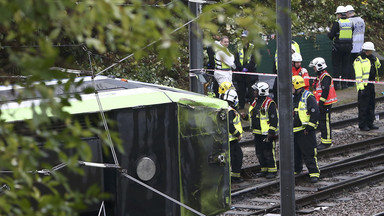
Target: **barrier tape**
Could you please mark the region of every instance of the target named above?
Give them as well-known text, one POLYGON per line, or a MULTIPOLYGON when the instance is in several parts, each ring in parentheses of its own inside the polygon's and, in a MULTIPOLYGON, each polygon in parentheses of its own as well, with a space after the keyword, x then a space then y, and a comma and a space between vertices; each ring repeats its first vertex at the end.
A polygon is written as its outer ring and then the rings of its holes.
MULTIPOLYGON (((339 81, 357 83, 368 83, 384 85, 384 82, 382 81, 360 81, 352 79, 337 78, 333 78, 333 81, 339 81)), ((277 74, 262 73, 254 72, 248 72, 232 71, 232 73, 237 74, 252 75, 256 76, 256 75, 260 76, 264 76, 277 77, 277 74)), ((191 69, 189 75, 190 76, 196 77, 198 73, 205 73, 208 71, 218 71, 227 72, 226 70, 222 70, 206 69, 191 69)), ((313 80, 317 79, 317 77, 308 77, 313 80)))

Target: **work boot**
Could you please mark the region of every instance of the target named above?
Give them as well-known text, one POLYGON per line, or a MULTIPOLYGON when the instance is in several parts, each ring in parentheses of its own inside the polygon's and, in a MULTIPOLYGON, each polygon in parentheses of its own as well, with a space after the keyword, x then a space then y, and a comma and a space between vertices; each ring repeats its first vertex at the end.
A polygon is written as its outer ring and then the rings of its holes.
POLYGON ((332 144, 325 144, 321 143, 321 144, 317 146, 318 151, 319 150, 326 149, 332 146, 330 145, 332 144))
POLYGON ((267 178, 265 179, 272 179, 276 177, 277 175, 277 173, 275 172, 268 172, 268 175, 267 173, 265 177, 267 178))
POLYGON ((361 128, 360 127, 360 131, 369 131, 371 129, 369 127, 365 126, 361 128))
POLYGON ((317 183, 319 179, 318 177, 310 177, 310 182, 313 183, 317 183))
POLYGON ((244 179, 240 177, 231 177, 231 182, 234 183, 239 183, 244 182, 244 179))
POLYGON ((261 173, 257 173, 256 176, 259 177, 266 177, 267 173, 268 172, 259 172, 261 173))
POLYGON ((375 125, 370 125, 372 126, 368 126, 370 130, 375 130, 379 129, 379 127, 375 125))

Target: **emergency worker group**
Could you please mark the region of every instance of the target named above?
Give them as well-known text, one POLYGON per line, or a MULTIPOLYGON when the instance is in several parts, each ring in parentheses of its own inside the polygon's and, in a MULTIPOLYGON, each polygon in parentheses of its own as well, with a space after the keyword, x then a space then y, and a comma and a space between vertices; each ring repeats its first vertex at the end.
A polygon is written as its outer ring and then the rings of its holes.
MULTIPOLYGON (((375 116, 375 86, 371 81, 379 81, 378 70, 381 66, 378 58, 373 54, 375 47, 372 42, 364 42, 365 23, 361 17, 356 16, 354 9, 351 5, 337 7, 335 14, 337 18, 327 36, 332 40, 332 56, 333 78, 327 71, 328 66, 323 57, 315 57, 308 66, 317 74, 311 85, 309 73, 301 64, 303 60, 298 42, 292 40, 292 83, 294 150, 294 174, 301 174, 304 163, 308 171, 310 182, 315 183, 319 181, 320 171, 317 161, 317 151, 331 147, 332 143, 331 114, 332 105, 337 102, 336 90, 347 88, 355 85, 358 92, 358 126, 361 131, 368 131, 380 128, 374 124, 375 116), (317 128, 320 132, 320 143, 317 142, 316 133, 317 128), (337 78, 344 81, 334 81, 333 77, 337 78)), ((243 153, 239 144, 243 131, 241 120, 250 122, 250 127, 254 138, 255 152, 261 167, 257 177, 272 179, 277 176, 276 153, 276 142, 278 138, 278 128, 277 77, 273 89, 270 89, 269 84, 258 80, 256 73, 256 62, 253 53, 254 46, 248 38, 248 31, 244 30, 241 35, 241 40, 234 55, 228 50, 229 38, 223 35, 209 53, 209 66, 214 69, 214 73, 217 89, 216 96, 228 102, 230 154, 231 160, 231 178, 234 183, 243 181, 240 174, 243 158, 243 153), (244 112, 247 102, 249 105, 248 112, 244 112), (232 73, 233 70, 242 73, 232 73), (273 98, 269 93, 273 92, 273 98)), ((276 52, 273 71, 277 74, 278 69, 276 52)))

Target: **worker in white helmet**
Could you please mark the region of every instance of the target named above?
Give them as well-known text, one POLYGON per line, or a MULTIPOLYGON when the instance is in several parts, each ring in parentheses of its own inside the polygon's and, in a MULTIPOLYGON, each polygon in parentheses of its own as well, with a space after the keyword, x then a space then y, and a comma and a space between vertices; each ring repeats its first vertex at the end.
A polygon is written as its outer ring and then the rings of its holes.
MULTIPOLYGON (((355 14, 355 10, 352 5, 347 5, 346 7, 348 20, 349 19, 353 24, 354 29, 353 32, 353 47, 351 53, 351 62, 350 67, 351 65, 350 72, 350 79, 355 79, 355 73, 353 67, 353 63, 354 61, 362 50, 362 46, 364 42, 365 27, 365 23, 363 19, 355 14)), ((349 82, 349 86, 354 86, 354 82, 349 82)))
MULTIPOLYGON (((375 87, 373 83, 357 82, 356 85, 358 93, 358 117, 359 127, 361 131, 365 131, 374 130, 380 128, 373 124, 375 117, 375 87)), ((374 44, 371 42, 365 42, 362 47, 362 52, 358 56, 354 62, 354 66, 356 81, 378 81, 379 79, 378 70, 381 65, 379 60, 376 56, 372 55, 375 50, 374 44)))
MULTIPOLYGON (((348 19, 346 13, 348 12, 344 6, 338 6, 335 13, 338 19, 334 22, 330 32, 328 33, 328 37, 333 40, 332 53, 333 75, 334 78, 342 78, 346 79, 350 78, 350 58, 352 47, 352 38, 353 26, 352 22, 348 19)), ((347 82, 335 82, 335 90, 342 88, 348 88, 347 82)))

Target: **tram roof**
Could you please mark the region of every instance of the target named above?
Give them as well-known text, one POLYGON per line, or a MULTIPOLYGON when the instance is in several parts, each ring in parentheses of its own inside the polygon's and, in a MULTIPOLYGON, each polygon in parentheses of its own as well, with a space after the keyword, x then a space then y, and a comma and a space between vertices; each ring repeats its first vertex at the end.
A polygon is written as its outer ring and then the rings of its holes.
MULTIPOLYGON (((68 92, 64 92, 64 86, 69 80, 54 80, 43 83, 48 86, 53 86, 55 96, 59 97, 69 93, 70 95, 78 93, 81 97, 81 101, 74 98, 69 99, 71 106, 65 107, 65 110, 71 114, 92 113, 117 109, 127 108, 169 103, 178 103, 193 106, 205 106, 219 109, 228 107, 227 102, 192 92, 165 86, 135 81, 112 78, 104 76, 98 76, 94 78, 90 77, 82 77, 76 78, 75 83, 79 83, 79 86, 71 85, 68 92), (83 90, 87 88, 95 89, 97 93, 85 94, 83 90)), ((33 118, 32 108, 37 107, 43 102, 42 98, 37 94, 27 94, 27 96, 23 96, 22 100, 18 99, 21 93, 24 88, 20 86, 0 86, 0 94, 1 112, 0 119, 4 120, 8 122, 24 120, 33 118)), ((47 114, 53 116, 49 110, 47 114)), ((38 107, 37 112, 42 112, 38 107)))

